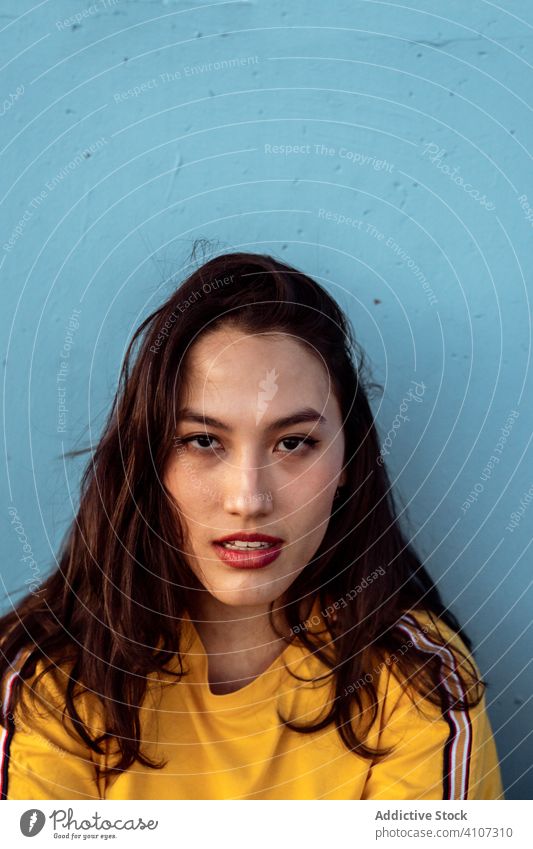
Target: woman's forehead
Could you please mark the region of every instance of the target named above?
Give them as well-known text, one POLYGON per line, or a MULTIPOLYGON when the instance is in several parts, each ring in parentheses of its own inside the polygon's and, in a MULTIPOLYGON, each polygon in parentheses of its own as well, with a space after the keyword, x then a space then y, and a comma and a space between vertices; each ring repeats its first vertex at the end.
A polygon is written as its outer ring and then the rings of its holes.
POLYGON ((198 421, 198 417, 205 418, 205 423, 216 427, 215 419, 232 428, 238 426, 239 420, 254 416, 257 425, 273 430, 275 421, 291 416, 306 409, 317 424, 323 425, 334 420, 338 410, 329 374, 319 359, 307 350, 304 344, 287 334, 254 335, 225 330, 207 335, 192 347, 185 371, 186 379, 177 418, 183 418, 183 412, 193 410, 194 416, 188 416, 189 421, 198 421))
POLYGON ((322 396, 328 389, 330 382, 327 367, 320 356, 315 354, 300 340, 288 334, 245 334, 234 332, 216 332, 201 339, 190 349, 185 370, 188 377, 195 378, 189 382, 191 390, 197 397, 199 384, 206 389, 211 388, 216 391, 220 386, 227 392, 232 388, 242 391, 262 391, 266 393, 274 393, 284 386, 291 386, 293 392, 295 384, 303 390, 313 389, 322 396))

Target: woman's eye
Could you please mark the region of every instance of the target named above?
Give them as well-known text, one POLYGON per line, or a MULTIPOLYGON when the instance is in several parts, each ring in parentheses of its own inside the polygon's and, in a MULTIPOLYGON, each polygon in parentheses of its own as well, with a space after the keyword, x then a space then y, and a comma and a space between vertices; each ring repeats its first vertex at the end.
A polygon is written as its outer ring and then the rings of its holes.
MULTIPOLYGON (((175 438, 174 443, 177 449, 188 446, 190 443, 194 449, 200 453, 211 453, 216 446, 212 444, 211 440, 218 441, 215 437, 208 434, 201 434, 192 436, 180 438, 175 438)), ((302 453, 304 452, 299 450, 303 445, 312 448, 317 444, 318 440, 311 437, 287 437, 281 440, 279 444, 283 444, 289 449, 281 452, 287 454, 302 453)))
POLYGON ((310 448, 314 447, 317 443, 319 441, 311 437, 288 437, 281 440, 281 443, 289 443, 293 444, 292 449, 290 446, 289 451, 281 453, 303 453, 297 450, 303 445, 304 445, 310 448), (296 447, 293 443, 297 443, 296 447))
POLYGON ((194 442, 201 442, 200 446, 194 444, 193 448, 201 453, 208 453, 213 449, 214 445, 209 444, 209 440, 215 440, 216 438, 207 434, 198 434, 200 435, 191 436, 184 438, 175 438, 175 447, 180 448, 194 442))

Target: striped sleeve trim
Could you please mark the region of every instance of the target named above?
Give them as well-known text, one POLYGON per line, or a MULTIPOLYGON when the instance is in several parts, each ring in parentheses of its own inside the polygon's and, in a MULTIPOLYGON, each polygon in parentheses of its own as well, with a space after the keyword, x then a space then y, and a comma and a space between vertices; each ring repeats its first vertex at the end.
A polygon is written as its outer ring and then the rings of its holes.
MULTIPOLYGON (((468 796, 473 733, 469 710, 454 710, 448 706, 442 713, 449 727, 449 734, 443 749, 443 800, 467 800, 468 796)), ((438 656, 441 660, 439 685, 449 694, 451 705, 460 699, 466 703, 466 692, 458 672, 455 654, 446 644, 442 645, 434 641, 422 630, 416 620, 405 615, 397 624, 407 634, 414 645, 423 652, 438 656), (444 667, 451 671, 443 675, 444 667)))
POLYGON ((7 800, 8 796, 9 761, 10 757, 10 748, 12 739, 15 732, 15 724, 13 716, 11 712, 12 692, 14 682, 20 672, 16 671, 10 675, 7 681, 6 690, 2 708, 2 715, 5 726, 0 737, 0 800, 7 800))

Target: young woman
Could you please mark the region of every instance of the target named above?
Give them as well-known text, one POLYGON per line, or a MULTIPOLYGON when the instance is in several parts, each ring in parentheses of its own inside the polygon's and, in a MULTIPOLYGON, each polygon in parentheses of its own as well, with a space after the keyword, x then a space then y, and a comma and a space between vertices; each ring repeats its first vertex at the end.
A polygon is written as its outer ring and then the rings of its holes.
POLYGON ((63 543, 57 570, 0 621, 2 697, 1 798, 12 799, 503 799, 497 754, 485 706, 484 688, 467 639, 401 530, 367 396, 372 385, 348 319, 328 292, 305 274, 269 256, 234 252, 204 262, 137 330, 127 352, 120 383, 105 429, 83 477, 79 510, 63 543))

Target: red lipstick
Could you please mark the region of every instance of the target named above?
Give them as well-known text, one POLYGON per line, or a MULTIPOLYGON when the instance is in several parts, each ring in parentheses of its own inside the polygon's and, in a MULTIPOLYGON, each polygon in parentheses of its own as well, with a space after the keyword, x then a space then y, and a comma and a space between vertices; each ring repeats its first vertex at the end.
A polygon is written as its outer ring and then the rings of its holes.
POLYGON ((281 552, 285 540, 265 534, 240 531, 232 533, 213 541, 213 545, 218 556, 225 563, 236 568, 263 568, 275 560, 281 552), (227 547, 222 543, 240 542, 265 543, 269 546, 244 548, 240 550, 236 547, 227 547))

